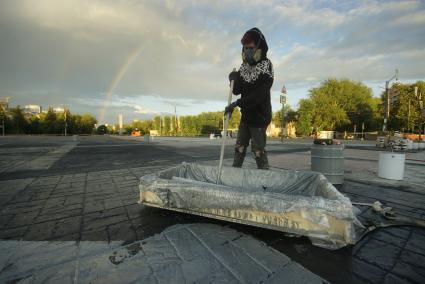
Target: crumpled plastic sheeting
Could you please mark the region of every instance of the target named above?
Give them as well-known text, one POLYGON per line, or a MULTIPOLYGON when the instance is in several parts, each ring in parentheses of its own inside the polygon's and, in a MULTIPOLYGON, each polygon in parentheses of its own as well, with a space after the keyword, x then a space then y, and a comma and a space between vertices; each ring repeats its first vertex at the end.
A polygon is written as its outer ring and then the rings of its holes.
POLYGON ((252 225, 278 230, 292 234, 307 236, 316 245, 330 249, 336 249, 356 242, 356 227, 361 226, 353 212, 353 207, 349 199, 341 194, 322 174, 308 171, 243 169, 230 167, 224 167, 218 185, 216 183, 218 168, 196 164, 184 163, 178 166, 153 174, 143 176, 140 181, 139 189, 142 203, 147 205, 252 225))

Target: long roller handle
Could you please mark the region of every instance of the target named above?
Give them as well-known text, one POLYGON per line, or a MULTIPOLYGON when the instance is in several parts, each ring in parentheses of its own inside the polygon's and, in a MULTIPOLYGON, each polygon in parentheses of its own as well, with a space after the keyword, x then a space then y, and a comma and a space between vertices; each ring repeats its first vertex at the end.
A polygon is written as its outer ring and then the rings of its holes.
MULTIPOLYGON (((225 145, 227 134, 228 126, 230 118, 231 113, 227 113, 224 118, 223 129, 222 142, 221 146, 220 159, 219 164, 217 177, 216 184, 219 184, 220 179, 222 171, 222 167, 224 155, 225 145)), ((232 100, 233 90, 234 84, 234 80, 231 80, 230 85, 228 97, 228 104, 229 106, 232 100)), ((234 68, 233 71, 236 71, 236 68, 234 68)))

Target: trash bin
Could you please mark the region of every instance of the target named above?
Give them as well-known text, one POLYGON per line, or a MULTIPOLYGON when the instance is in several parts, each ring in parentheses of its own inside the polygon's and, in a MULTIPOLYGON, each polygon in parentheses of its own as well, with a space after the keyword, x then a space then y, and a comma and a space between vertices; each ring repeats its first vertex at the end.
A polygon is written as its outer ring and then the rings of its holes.
POLYGON ((333 184, 343 184, 344 180, 344 158, 343 153, 344 145, 318 145, 314 144, 311 149, 311 170, 314 171, 319 172, 326 176, 329 181, 333 184))
POLYGON ((149 143, 150 139, 150 135, 144 135, 144 142, 149 143))
POLYGON ((405 160, 405 153, 383 152, 379 152, 379 164, 378 177, 393 180, 403 180, 404 176, 405 160))

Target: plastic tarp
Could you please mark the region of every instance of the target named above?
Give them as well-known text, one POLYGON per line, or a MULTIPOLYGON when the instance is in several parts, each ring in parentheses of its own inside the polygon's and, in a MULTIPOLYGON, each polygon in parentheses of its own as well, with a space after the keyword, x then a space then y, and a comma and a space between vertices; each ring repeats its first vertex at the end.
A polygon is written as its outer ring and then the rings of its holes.
POLYGON ((350 199, 344 196, 320 173, 307 171, 283 170, 264 170, 223 167, 219 182, 216 184, 218 168, 191 163, 184 163, 176 167, 144 176, 140 180, 140 203, 151 206, 209 217, 234 222, 257 226, 285 232, 291 235, 308 236, 314 245, 332 249, 337 249, 356 242, 356 230, 363 226, 356 219, 350 199))

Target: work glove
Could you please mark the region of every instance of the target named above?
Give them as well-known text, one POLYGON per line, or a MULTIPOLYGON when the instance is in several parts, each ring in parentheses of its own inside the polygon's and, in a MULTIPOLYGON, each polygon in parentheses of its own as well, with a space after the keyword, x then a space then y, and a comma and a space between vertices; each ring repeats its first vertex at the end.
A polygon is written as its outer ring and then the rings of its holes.
POLYGON ((229 75, 229 81, 236 81, 239 76, 239 72, 237 71, 232 71, 229 75))
POLYGON ((229 115, 231 116, 234 109, 234 108, 238 106, 238 102, 236 101, 232 103, 227 106, 224 111, 224 115, 230 114, 229 115))

